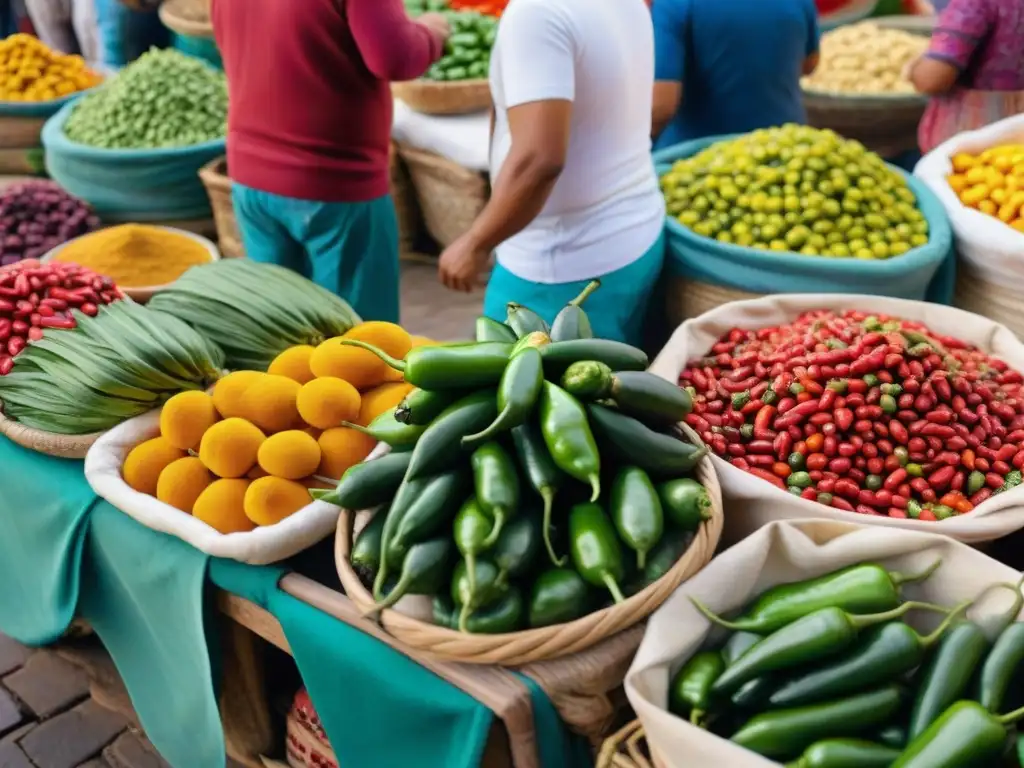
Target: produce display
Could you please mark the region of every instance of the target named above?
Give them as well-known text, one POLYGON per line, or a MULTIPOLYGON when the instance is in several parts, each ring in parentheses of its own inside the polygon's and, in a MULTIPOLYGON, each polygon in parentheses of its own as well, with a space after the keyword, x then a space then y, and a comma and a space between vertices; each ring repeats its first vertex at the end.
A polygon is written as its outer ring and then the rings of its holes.
POLYGON ((392 453, 348 469, 335 490, 314 495, 354 511, 382 506, 354 541, 351 562, 383 610, 410 593, 433 596, 436 624, 473 633, 501 633, 571 621, 654 582, 672 568, 710 512, 709 494, 690 474, 707 449, 680 440, 669 432, 691 409, 687 393, 647 372, 644 352, 619 342, 591 338, 590 324, 580 305, 596 284, 560 313, 552 328, 528 308, 509 303, 506 323, 479 318, 476 343, 413 348, 403 361, 370 343, 343 338, 341 346, 386 362, 415 387, 398 406, 373 420, 366 432, 391 446, 392 453))
POLYGON ((1018 584, 996 585, 1013 591, 1015 600, 993 645, 982 627, 964 616, 972 600, 951 608, 901 600, 900 586, 926 578, 941 564, 937 561, 927 572, 911 576, 890 572, 875 562, 859 564, 806 581, 779 585, 761 594, 734 619, 723 620, 694 599, 695 606, 713 623, 730 631, 725 640, 690 657, 673 676, 669 691, 669 711, 750 750, 792 768, 961 768, 1004 765, 1003 755, 1014 724, 1024 716, 1017 687, 1012 684, 1024 670, 1024 623, 1015 621, 1023 605, 1018 584), (945 612, 945 619, 924 637, 903 620, 908 611, 945 612))
POLYGON ((820 61, 814 73, 801 79, 804 90, 848 95, 916 94, 914 87, 904 76, 904 69, 927 51, 930 38, 900 30, 886 28, 870 21, 839 27, 822 35, 820 46, 820 61))
POLYGON ((107 149, 158 149, 190 146, 222 138, 226 135, 227 107, 227 87, 224 75, 198 59, 170 49, 152 49, 124 68, 100 89, 83 97, 76 105, 64 125, 64 134, 71 140, 85 145, 107 149))
POLYGON ((283 267, 258 263, 245 259, 227 259, 189 269, 171 286, 154 297, 147 306, 185 321, 224 350, 228 370, 265 370, 279 354, 293 346, 317 346, 326 339, 343 335, 360 321, 349 305, 337 296, 283 267))
POLYGON ((126 457, 122 474, 128 486, 196 517, 223 534, 239 532, 279 522, 310 503, 310 488, 330 488, 351 467, 366 458, 378 442, 364 431, 365 426, 400 402, 412 390, 372 354, 340 344, 342 339, 371 341, 403 358, 416 342, 399 325, 370 322, 353 327, 343 338, 327 340, 316 347, 298 346, 287 349, 271 362, 268 373, 244 370, 232 372, 217 382, 211 393, 192 391, 177 394, 162 406, 159 435, 135 447, 126 457))
POLYGON ((698 235, 741 246, 780 252, 793 252, 811 256, 881 259, 897 256, 928 242, 928 224, 915 205, 916 199, 902 175, 856 141, 844 140, 832 131, 787 124, 779 128, 761 129, 732 140, 720 141, 693 156, 678 160, 660 180, 669 215, 698 235))
POLYGON ((946 178, 949 184, 964 205, 978 210, 1003 222, 1018 231, 1024 233, 1024 144, 1010 144, 990 148, 976 155, 965 153, 956 154, 950 159, 954 171, 946 178))
POLYGON ((736 328, 723 335, 705 357, 690 361, 679 379, 693 400, 693 412, 685 418, 716 453, 736 467, 799 497, 845 511, 933 521, 967 513, 986 500, 1021 484, 1024 461, 1024 377, 1005 363, 956 338, 937 335, 918 322, 853 310, 840 313, 822 310, 803 313, 790 324, 753 331, 736 328))
POLYGON ((428 69, 423 78, 430 80, 447 82, 486 79, 489 73, 490 55, 496 38, 498 21, 494 17, 471 11, 461 12, 446 12, 452 33, 445 43, 444 55, 428 69))
POLYGON ((70 195, 54 182, 42 180, 15 183, 0 191, 0 266, 6 266, 24 259, 38 259, 54 247, 99 227, 99 220, 85 202, 70 195))
POLYGON ((192 266, 206 264, 212 261, 212 254, 202 242, 184 234, 156 226, 140 224, 124 224, 78 238, 54 255, 54 261, 77 264, 109 277, 124 288, 165 285, 174 281, 192 266))
POLYGON ((40 102, 53 101, 80 91, 94 87, 102 82, 102 77, 87 67, 81 56, 64 54, 51 49, 34 36, 25 34, 14 34, 0 41, 0 102, 40 102))
POLYGON ((6 376, 14 367, 15 358, 24 350, 29 342, 42 339, 47 329, 71 329, 77 327, 76 310, 87 316, 97 316, 100 307, 123 298, 121 291, 109 278, 72 264, 49 263, 44 265, 34 259, 27 259, 0 268, 0 377, 6 376))
MULTIPOLYGON (((5 417, 46 432, 68 435, 88 434, 109 429, 125 420, 153 409, 182 390, 203 390, 217 379, 223 366, 222 352, 178 319, 153 312, 127 299, 99 308, 95 316, 75 308, 61 326, 49 326, 14 359, 8 375, 0 377, 0 399, 5 417)), ((71 265, 53 265, 54 269, 78 269, 71 265)))

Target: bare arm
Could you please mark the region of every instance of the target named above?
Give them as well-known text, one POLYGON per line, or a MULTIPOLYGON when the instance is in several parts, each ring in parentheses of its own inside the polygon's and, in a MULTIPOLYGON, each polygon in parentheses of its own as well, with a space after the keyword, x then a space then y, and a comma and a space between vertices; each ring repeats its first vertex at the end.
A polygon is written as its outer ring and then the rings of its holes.
POLYGON ((654 86, 652 124, 652 138, 656 138, 669 124, 681 105, 683 93, 682 83, 674 81, 655 81, 654 86))
POLYGON ((933 96, 945 93, 953 89, 963 72, 968 69, 975 54, 988 36, 994 22, 994 10, 990 4, 979 0, 952 0, 939 16, 926 54, 915 62, 908 73, 909 79, 918 92, 933 96))
POLYGON ((816 52, 804 58, 802 69, 802 75, 807 76, 812 75, 820 62, 820 53, 816 52))
POLYGON ((444 39, 438 32, 408 18, 401 0, 350 0, 345 5, 352 34, 367 67, 373 75, 382 80, 391 81, 411 80, 421 76, 442 54, 444 39))
POLYGON ((652 139, 656 139, 671 121, 680 108, 683 95, 683 82, 685 78, 689 19, 689 4, 687 0, 660 0, 652 5, 652 17, 655 51, 655 79, 652 104, 652 139))
POLYGON ((909 78, 915 89, 920 93, 932 96, 943 94, 951 90, 959 78, 960 70, 950 63, 925 56, 917 60, 912 67, 909 78))

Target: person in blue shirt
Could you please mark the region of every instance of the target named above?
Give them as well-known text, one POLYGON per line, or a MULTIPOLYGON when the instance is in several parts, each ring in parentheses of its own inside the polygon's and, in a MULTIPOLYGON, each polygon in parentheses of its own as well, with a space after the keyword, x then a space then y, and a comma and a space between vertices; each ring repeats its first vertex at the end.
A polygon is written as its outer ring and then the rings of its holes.
POLYGON ((764 127, 807 122, 799 82, 800 76, 812 73, 818 62, 819 35, 815 0, 654 0, 652 10, 655 32, 656 64, 653 118, 655 149, 702 137, 747 132, 764 127))

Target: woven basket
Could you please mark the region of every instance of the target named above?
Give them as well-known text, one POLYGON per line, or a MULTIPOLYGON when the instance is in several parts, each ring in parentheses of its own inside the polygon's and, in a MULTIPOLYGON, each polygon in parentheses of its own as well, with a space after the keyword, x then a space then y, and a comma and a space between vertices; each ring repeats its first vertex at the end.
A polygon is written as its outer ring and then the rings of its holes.
POLYGON ((292 712, 286 718, 286 754, 288 765, 292 768, 338 768, 338 761, 329 744, 319 739, 303 726, 292 712))
POLYGON ((492 102, 488 79, 482 79, 451 82, 437 82, 426 80, 417 80, 392 83, 392 96, 401 100, 416 112, 432 115, 456 115, 483 111, 490 108, 492 102))
POLYGON ((596 760, 595 768, 662 768, 663 762, 650 755, 650 750, 645 738, 643 727, 639 720, 634 720, 604 741, 596 760))
POLYGON ((210 38, 214 35, 210 16, 210 4, 208 0, 165 0, 161 4, 159 10, 159 16, 162 23, 172 31, 183 36, 201 38, 210 38))
MULTIPOLYGON (((516 667, 579 652, 644 620, 666 600, 680 584, 700 571, 712 558, 721 535, 724 520, 719 482, 710 458, 704 457, 695 470, 696 477, 707 489, 712 501, 712 518, 701 526, 692 544, 670 571, 658 581, 621 603, 590 614, 570 623, 506 634, 478 635, 463 633, 422 621, 390 609, 379 612, 380 625, 397 640, 439 659, 474 664, 493 664, 516 667)), ((366 614, 377 614, 373 595, 365 588, 349 562, 355 513, 343 509, 339 519, 335 550, 335 558, 340 580, 348 597, 366 614)), ((684 424, 680 424, 684 434, 693 443, 700 443, 699 436, 684 424)))
POLYGON ((442 248, 446 247, 467 231, 486 204, 489 194, 489 186, 484 174, 466 169, 439 155, 410 147, 404 144, 398 144, 398 151, 407 167, 427 232, 442 248))
POLYGON ((82 435, 64 435, 45 432, 27 427, 6 417, 0 412, 0 433, 16 444, 33 451, 58 458, 73 459, 84 459, 90 447, 105 433, 94 433, 82 435))
POLYGON ((760 298, 762 294, 751 293, 728 287, 707 283, 693 281, 675 274, 668 274, 666 292, 666 314, 670 329, 674 328, 691 318, 697 317, 723 304, 731 302, 760 298))
POLYGON ((390 192, 395 208, 399 232, 399 252, 404 255, 413 252, 419 237, 421 224, 421 215, 415 192, 407 166, 400 155, 397 145, 392 141, 389 150, 389 180, 390 192))
POLYGON ((233 206, 231 191, 231 181, 228 174, 226 157, 221 157, 209 163, 199 170, 199 175, 205 187, 210 200, 220 249, 223 255, 230 258, 244 256, 244 250, 233 206))
POLYGON ((991 319, 1010 328, 1020 339, 1024 340, 1024 298, 1021 294, 1019 285, 1012 283, 990 282, 965 259, 959 259, 957 265, 957 274, 954 298, 954 306, 991 319))

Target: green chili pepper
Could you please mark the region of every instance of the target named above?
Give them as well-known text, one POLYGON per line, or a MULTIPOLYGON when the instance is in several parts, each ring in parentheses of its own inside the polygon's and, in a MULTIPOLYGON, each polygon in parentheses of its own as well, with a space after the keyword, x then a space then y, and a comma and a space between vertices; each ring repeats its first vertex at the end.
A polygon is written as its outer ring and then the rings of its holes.
POLYGON ((514 343, 517 337, 512 329, 506 324, 485 316, 477 317, 475 328, 475 338, 477 342, 501 342, 514 343))
POLYGON ((669 572, 687 550, 692 542, 694 537, 693 532, 669 528, 664 533, 661 540, 649 554, 643 575, 644 586, 653 584, 669 572))
POLYGON ((369 573, 375 573, 380 565, 381 540, 386 516, 384 511, 380 509, 363 528, 355 539, 350 555, 350 561, 353 566, 364 568, 369 573))
POLYGON ((896 400, 892 395, 884 394, 880 396, 879 404, 885 414, 894 414, 898 409, 896 400))
POLYGON ((335 488, 330 490, 314 489, 310 491, 312 497, 353 511, 373 508, 387 502, 393 498, 405 475, 411 459, 411 452, 392 452, 370 461, 365 461, 348 468, 335 488))
MULTIPOLYGON (((410 594, 434 595, 443 587, 453 551, 451 539, 447 535, 439 538, 411 545, 402 563, 400 576, 396 584, 377 605, 378 611, 391 607, 404 596, 410 594)), ((378 574, 383 572, 383 567, 378 574)))
POLYGON ((885 722, 898 712, 903 702, 903 691, 897 686, 891 686, 822 704, 759 714, 746 723, 730 740, 738 745, 769 758, 786 759, 800 753, 819 740, 831 737, 854 736, 885 722))
POLYGON ((812 483, 809 473, 805 471, 800 471, 796 472, 792 472, 786 479, 786 484, 792 488, 803 489, 809 487, 812 483))
POLYGON ((826 386, 827 388, 836 392, 840 395, 846 394, 848 387, 848 381, 845 379, 831 379, 826 386))
POLYGON ((583 310, 582 305, 591 294, 601 286, 600 280, 592 280, 583 290, 581 294, 567 304, 556 317, 551 328, 551 341, 562 341, 593 338, 593 332, 589 319, 583 310))
POLYGON ((806 458, 803 453, 793 452, 787 457, 787 462, 791 469, 791 470, 795 472, 804 470, 806 465, 806 458))
POLYGON ((812 744, 798 760, 787 764, 786 768, 889 768, 900 754, 901 750, 859 739, 829 739, 812 744))
POLYGON ((464 561, 457 564, 452 576, 451 597, 459 607, 458 627, 461 632, 468 632, 467 623, 471 615, 478 609, 491 604, 503 596, 508 589, 508 584, 500 578, 500 572, 497 566, 488 559, 481 558, 476 561, 475 581, 470 583, 467 566, 464 561))
POLYGON ((494 422, 481 432, 462 438, 463 446, 471 446, 482 442, 522 424, 533 414, 544 380, 541 357, 536 348, 528 347, 514 354, 503 375, 497 391, 497 403, 498 415, 494 422))
POLYGON ((922 465, 912 462, 905 464, 905 469, 907 473, 913 477, 922 477, 924 473, 922 465))
POLYGON ((998 714, 1004 705, 1008 690, 1013 683, 1016 675, 1024 665, 1024 623, 1014 623, 1001 633, 983 663, 978 683, 978 692, 977 699, 981 705, 994 714, 998 714))
POLYGON ((738 392, 733 394, 731 400, 731 406, 733 410, 740 410, 749 402, 751 398, 749 390, 738 392))
POLYGON ((1021 472, 1017 470, 1012 470, 1004 477, 1004 485, 996 493, 1010 490, 1019 486, 1024 478, 1021 472))
POLYGON ((497 409, 493 390, 482 390, 466 396, 444 410, 426 429, 415 447, 406 478, 416 478, 438 473, 459 462, 464 453, 461 444, 462 438, 483 428, 495 418, 497 409))
POLYGON ((968 475, 966 491, 968 495, 973 495, 985 485, 985 474, 975 470, 968 475))
POLYGON ((622 412, 640 419, 672 423, 681 422, 692 409, 692 400, 687 392, 675 384, 647 371, 629 371, 613 372, 611 368, 603 363, 592 361, 582 361, 570 365, 561 379, 562 386, 571 394, 585 401, 612 400, 622 412))
POLYGON ((497 385, 509 360, 513 345, 505 342, 491 342, 426 346, 412 348, 403 360, 396 359, 377 347, 361 341, 352 339, 341 339, 341 344, 361 348, 373 353, 395 370, 402 371, 406 381, 420 388, 430 390, 463 389, 497 385))
POLYGON ((584 410, 578 401, 555 384, 545 381, 540 398, 540 420, 541 432, 555 465, 565 473, 591 486, 591 500, 595 501, 600 495, 600 456, 584 410))
MULTIPOLYGON (((374 597, 378 602, 383 600, 383 590, 390 572, 387 557, 389 542, 400 524, 403 517, 422 493, 431 478, 419 480, 404 480, 398 489, 386 514, 380 542, 379 565, 374 583, 373 590, 374 597)), ((378 514, 384 513, 381 509, 378 514)))
POLYGON ((884 479, 879 475, 868 474, 865 479, 865 485, 869 490, 876 491, 883 487, 884 479))
POLYGON ((560 487, 564 476, 553 461, 538 427, 532 423, 525 423, 512 430, 513 441, 520 466, 524 471, 530 485, 543 501, 543 536, 548 555, 554 565, 559 566, 564 564, 565 558, 557 558, 551 540, 551 529, 554 496, 560 487))
POLYGON ((516 341, 513 347, 510 357, 514 357, 524 349, 531 348, 539 349, 550 343, 550 337, 546 334, 542 332, 534 332, 524 336, 516 341))
POLYGON ((462 467, 433 477, 423 485, 421 493, 412 501, 388 540, 384 555, 389 566, 394 567, 400 564, 411 546, 434 536, 444 529, 449 529, 460 504, 470 487, 469 473, 462 467))
POLYGON ((519 631, 525 625, 526 609, 521 591, 516 587, 510 587, 502 596, 492 603, 473 612, 466 621, 466 631, 475 634, 502 634, 519 631))
POLYGON ((868 613, 886 611, 900 604, 899 587, 904 584, 926 580, 942 563, 938 560, 921 573, 910 575, 887 571, 880 565, 868 563, 851 566, 810 580, 780 585, 764 592, 734 620, 721 624, 731 629, 767 634, 817 610, 827 607, 837 607, 852 613, 868 613))
MULTIPOLYGON (((944 610, 940 607, 918 602, 907 602, 897 608, 882 613, 863 615, 850 614, 837 607, 824 608, 807 615, 766 636, 729 667, 714 685, 717 694, 730 694, 747 682, 763 675, 821 661, 831 654, 839 653, 852 645, 863 629, 901 617, 913 609, 944 610)), ((692 602, 709 621, 721 625, 721 620, 701 603, 691 598, 692 602)))
POLYGON ((891 768, 962 768, 994 766, 1004 750, 1008 734, 1008 727, 1024 716, 1024 708, 996 717, 975 701, 957 701, 943 711, 937 719, 924 731, 912 739, 904 751, 892 764, 891 768))
POLYGON ((491 547, 498 539, 505 523, 519 511, 520 490, 518 474, 514 462, 506 450, 498 442, 492 441, 482 445, 473 452, 471 459, 477 501, 484 512, 492 518, 494 525, 483 545, 485 549, 491 547))
POLYGON ((749 649, 763 638, 762 636, 754 633, 746 632, 736 632, 731 635, 722 648, 722 655, 727 667, 730 666, 749 649))
POLYGON ((690 472, 709 451, 703 444, 699 447, 675 437, 655 431, 633 418, 597 404, 588 404, 587 411, 594 428, 608 450, 620 460, 636 465, 653 475, 675 477, 690 472))
POLYGON ((612 485, 609 507, 611 518, 622 541, 637 554, 637 567, 642 571, 645 567, 647 555, 661 539, 664 529, 664 514, 659 496, 647 474, 637 467, 622 467, 617 473, 612 485))
POLYGON ((649 359, 643 351, 624 343, 606 339, 579 339, 575 340, 554 342, 540 349, 548 378, 560 378, 572 363, 583 361, 594 361, 603 363, 615 371, 645 371, 649 364, 649 359))
POLYGON ((432 602, 432 610, 433 620, 435 625, 450 629, 457 629, 457 617, 454 603, 451 598, 445 595, 434 595, 432 602))
POLYGON ((461 507, 455 518, 453 528, 453 540, 465 563, 470 586, 475 589, 475 565, 477 556, 486 550, 484 544, 493 529, 494 523, 493 519, 483 511, 475 497, 471 497, 461 507))
POLYGON ((901 751, 906 746, 907 733, 905 728, 900 725, 890 725, 877 732, 875 740, 881 744, 901 751))
POLYGON ((612 524, 600 506, 592 502, 573 506, 569 518, 569 529, 570 551, 574 566, 585 581, 594 586, 607 588, 617 604, 624 599, 618 583, 625 577, 621 547, 612 524))
POLYGON ((588 612, 591 604, 591 594, 588 585, 576 571, 566 568, 549 569, 538 575, 532 587, 529 611, 529 626, 535 628, 565 623, 576 620, 588 612))
POLYGON ((521 338, 533 332, 542 332, 549 335, 550 329, 546 321, 535 312, 523 306, 510 301, 507 305, 507 314, 506 323, 513 331, 517 337, 521 338))
POLYGON ((395 420, 400 423, 425 427, 431 424, 435 418, 447 408, 466 395, 466 392, 458 390, 433 390, 415 389, 407 395, 394 411, 395 420))
POLYGON ((356 430, 390 446, 394 450, 398 451, 413 447, 425 431, 426 427, 401 423, 396 420, 395 411, 390 410, 378 415, 367 427, 348 422, 342 422, 342 426, 356 430))
POLYGON ((488 553, 489 558, 499 567, 499 578, 503 580, 524 578, 533 570, 543 545, 540 515, 528 511, 505 524, 498 539, 488 553))
POLYGON ((925 659, 928 649, 937 643, 953 622, 959 620, 971 603, 965 602, 952 611, 932 633, 923 637, 903 622, 892 622, 867 631, 849 654, 822 664, 785 682, 770 698, 770 703, 776 707, 799 706, 841 697, 896 679, 920 666, 925 659))
POLYGON ((744 440, 750 440, 753 436, 754 428, 753 424, 749 423, 746 423, 740 426, 740 434, 744 440))
POLYGON ((676 672, 671 681, 669 691, 669 711, 681 718, 688 718, 691 723, 699 725, 707 713, 709 705, 709 696, 712 683, 721 675, 726 666, 719 651, 702 651, 694 655, 676 672))
POLYGON ((766 709, 769 698, 777 687, 777 681, 774 675, 764 675, 748 682, 741 686, 731 697, 731 702, 734 707, 752 713, 760 712, 766 709))

